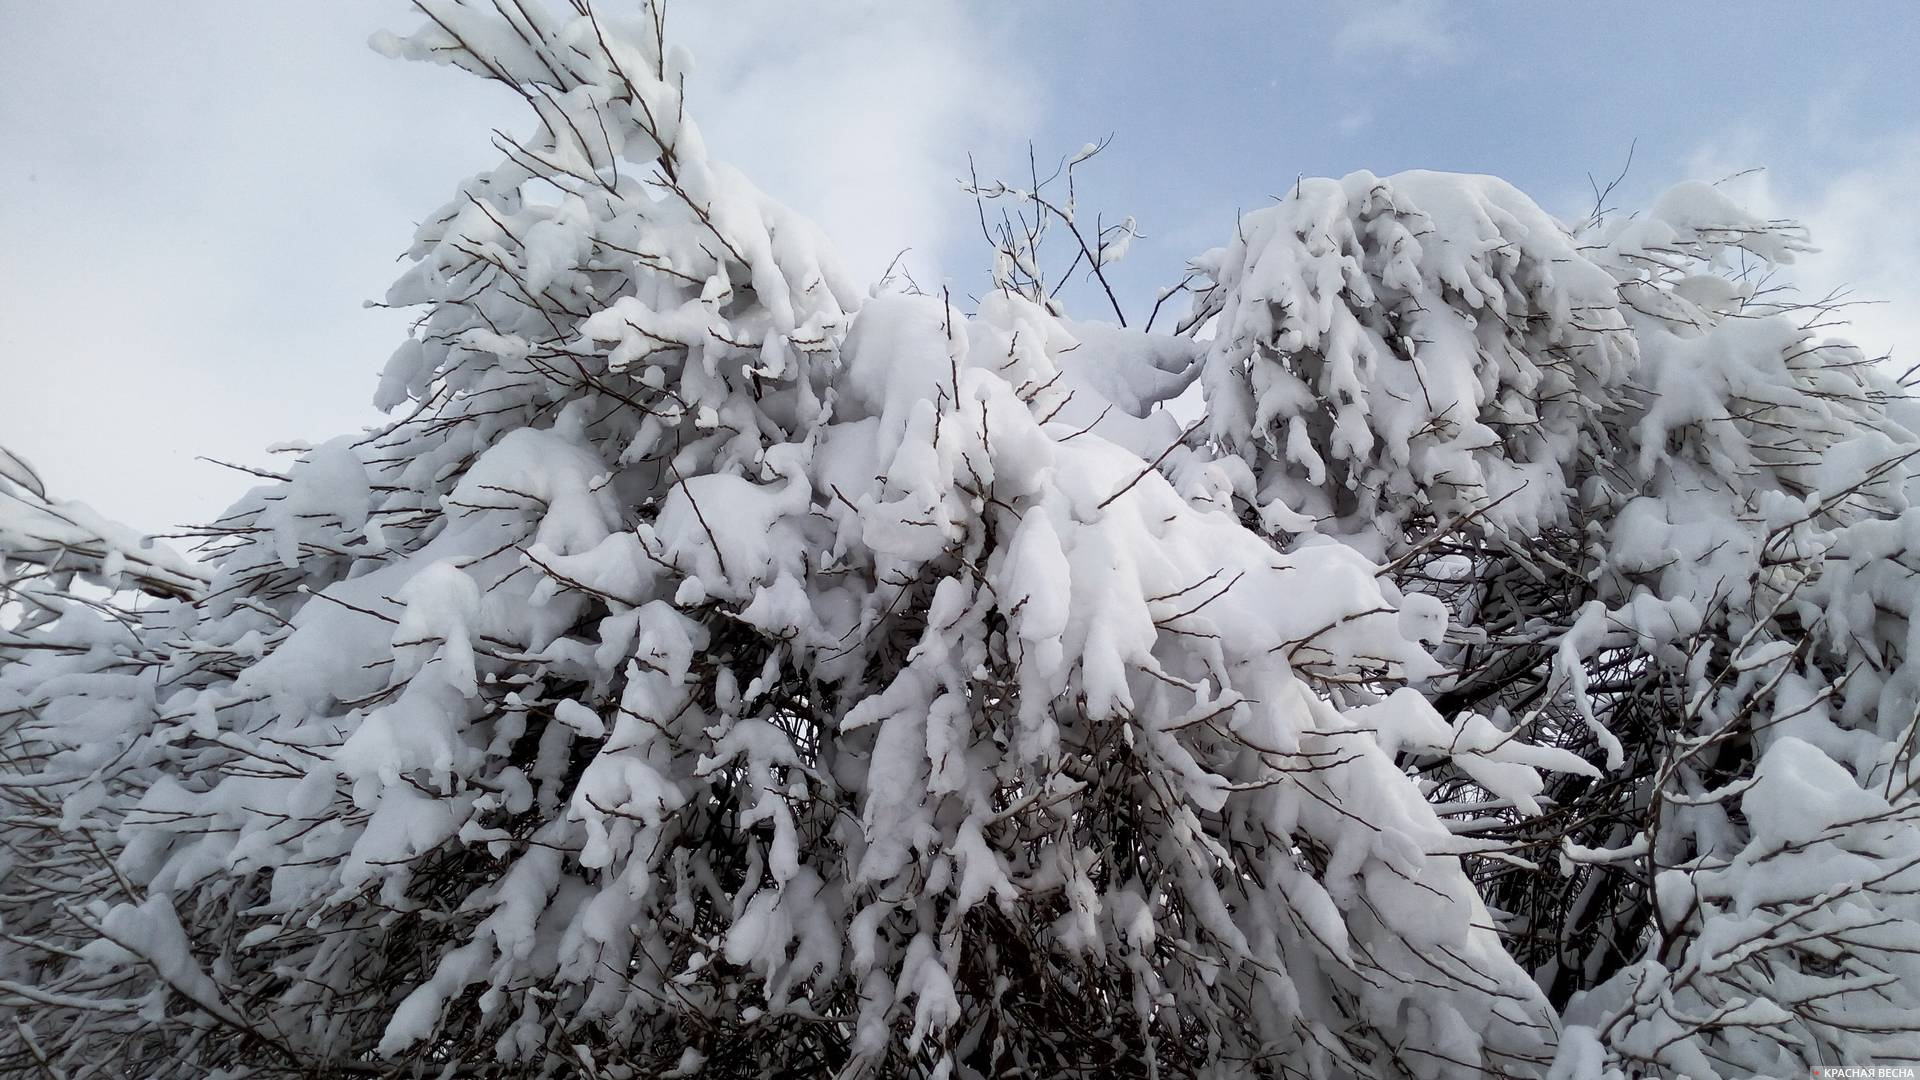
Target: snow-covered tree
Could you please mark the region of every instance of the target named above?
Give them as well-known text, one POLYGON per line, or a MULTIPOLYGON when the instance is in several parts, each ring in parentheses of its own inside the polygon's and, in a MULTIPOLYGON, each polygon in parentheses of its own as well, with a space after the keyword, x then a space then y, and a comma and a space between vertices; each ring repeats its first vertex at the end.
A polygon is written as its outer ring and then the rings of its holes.
MULTIPOLYGON (((993 288, 975 305, 854 287, 815 230, 709 155, 683 100, 686 57, 666 44, 661 16, 524 0, 419 0, 426 24, 383 50, 458 67, 513 89, 537 121, 422 226, 388 302, 422 312, 380 382, 386 427, 318 445, 199 533, 208 571, 106 538, 78 568, 154 592, 132 618, 12 615, 0 679, 9 744, 0 822, 0 1064, 56 1076, 1456 1076, 1751 1075, 1920 1054, 1920 916, 1910 652, 1913 416, 1900 388, 1754 282, 1803 245, 1786 223, 1755 221, 1704 184, 1678 187, 1641 217, 1569 229, 1498 180, 1431 174, 1303 182, 1192 265, 1193 309, 1167 334, 1067 318, 1037 252, 1048 229, 1074 240, 1069 273, 1110 263, 1134 226, 1083 223, 1074 198, 972 181, 973 194, 1023 208, 998 234, 993 288)), ((63 565, 0 517, 8 565, 63 565)), ((54 513, 30 472, 8 466, 3 483, 54 513)))

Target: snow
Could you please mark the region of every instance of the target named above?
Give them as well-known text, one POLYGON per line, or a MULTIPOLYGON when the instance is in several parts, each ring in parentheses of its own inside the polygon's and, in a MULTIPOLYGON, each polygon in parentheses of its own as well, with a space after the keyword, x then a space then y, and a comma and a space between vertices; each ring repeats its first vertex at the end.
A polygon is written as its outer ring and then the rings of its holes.
MULTIPOLYGON (((1199 289, 1181 335, 1076 320, 1012 279, 1038 274, 1029 248, 1003 253, 999 286, 976 303, 850 287, 818 232, 712 157, 680 98, 685 61, 640 21, 572 7, 426 0, 424 29, 378 47, 510 82, 538 123, 421 225, 389 301, 423 309, 377 390, 387 425, 309 447, 207 529, 195 564, 48 493, 27 463, 0 453, 0 553, 18 606, 0 642, 0 705, 22 750, 3 775, 0 1001, 46 1008, 86 1055, 125 1045, 179 1075, 445 1058, 445 1068, 693 1075, 724 1060, 766 1072, 836 1031, 848 1074, 970 1076, 989 1037, 1030 1072, 1072 1034, 1048 1028, 1055 993, 1124 1051, 1183 1075, 1265 1061, 1300 1075, 1776 1075, 1825 1047, 1862 1061, 1914 1053, 1920 878, 1911 741, 1920 698, 1912 554, 1920 529, 1899 390, 1761 299, 1732 261, 1787 261, 1805 242, 1700 184, 1676 187, 1644 215, 1577 236, 1499 179, 1423 172, 1302 180, 1193 264, 1199 289), (259 1022, 281 1057, 206 1031, 259 1022), (89 603, 88 588, 150 593, 128 608, 89 603)), ((1103 258, 1125 253, 1131 218, 1102 232, 1103 258)))
POLYGON ((40 477, 28 461, 0 446, 0 551, 9 559, 43 566, 53 572, 79 572, 110 588, 132 588, 168 598, 196 595, 204 587, 208 572, 167 547, 105 517, 83 503, 50 498, 40 477))
POLYGON ((1754 783, 1742 799, 1754 837, 1783 845, 1805 844, 1830 829, 1889 813, 1886 801, 1859 787, 1853 776, 1818 749, 1791 736, 1772 743, 1756 769, 1754 783))

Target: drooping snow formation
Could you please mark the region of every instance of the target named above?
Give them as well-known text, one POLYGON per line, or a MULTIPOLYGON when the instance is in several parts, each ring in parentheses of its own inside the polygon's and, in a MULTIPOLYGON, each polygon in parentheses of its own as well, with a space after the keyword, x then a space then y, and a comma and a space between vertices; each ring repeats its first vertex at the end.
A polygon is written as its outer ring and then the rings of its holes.
MULTIPOLYGON (((8 749, 0 779, 0 1065, 57 1076, 1471 1076, 1786 1075, 1812 1064, 1920 1058, 1920 850, 1914 770, 1912 411, 1896 384, 1753 284, 1801 241, 1693 184, 1617 226, 1568 230, 1499 180, 1425 173, 1304 182, 1194 264, 1202 282, 1178 336, 1067 320, 1025 270, 963 312, 942 297, 859 293, 814 230, 708 154, 680 99, 687 65, 653 21, 580 6, 423 0, 424 28, 381 45, 514 87, 539 121, 422 226, 390 301, 422 312, 380 383, 388 427, 319 445, 204 531, 211 573, 149 553, 131 581, 118 532, 88 516, 103 579, 156 595, 103 620, 79 587, 49 579, 39 615, 7 606, 0 702, 8 749), (1162 406, 1198 381, 1205 415, 1184 428, 1162 406)), ((7 566, 47 566, 13 524, 0 516, 7 566)))

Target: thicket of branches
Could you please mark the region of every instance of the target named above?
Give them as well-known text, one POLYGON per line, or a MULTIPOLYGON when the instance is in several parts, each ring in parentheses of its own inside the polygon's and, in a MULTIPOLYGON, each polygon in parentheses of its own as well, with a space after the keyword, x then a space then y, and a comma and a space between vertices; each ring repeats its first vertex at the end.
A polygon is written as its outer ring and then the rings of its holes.
POLYGON ((0 1069, 49 1077, 366 1076, 1746 1076, 1920 1058, 1920 838, 1913 652, 1920 410, 1880 361, 1829 335, 1839 302, 1797 303, 1775 275, 1806 242, 1792 223, 1754 219, 1708 184, 1680 184, 1643 212, 1562 224, 1500 180, 1429 173, 1298 181, 1131 322, 1105 272, 1136 232, 1082 212, 1076 176, 1099 144, 1020 184, 968 178, 995 265, 973 312, 909 286, 868 297, 840 273, 818 232, 705 152, 661 15, 523 0, 418 0, 423 28, 380 46, 507 85, 538 120, 421 227, 388 303, 421 311, 379 387, 390 424, 308 449, 172 554, 48 493, 26 462, 0 454, 0 1069), (1100 306, 1071 319, 1061 289, 1071 278, 1100 306))

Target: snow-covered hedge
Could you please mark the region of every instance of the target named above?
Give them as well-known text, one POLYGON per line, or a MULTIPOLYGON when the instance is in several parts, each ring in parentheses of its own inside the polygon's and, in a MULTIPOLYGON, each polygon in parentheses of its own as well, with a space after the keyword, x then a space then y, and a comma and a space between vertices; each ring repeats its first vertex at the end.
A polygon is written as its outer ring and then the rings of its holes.
MULTIPOLYGON (((67 586, 0 644, 0 935, 0 1064, 54 1076, 1468 1076, 1793 1075, 1808 1064, 1920 1058, 1920 831, 1914 824, 1914 406, 1871 362, 1753 283, 1805 245, 1788 224, 1753 219, 1707 185, 1681 185, 1641 216, 1569 229, 1500 180, 1427 173, 1305 181, 1193 263, 1194 306, 1171 335, 1067 319, 1013 234, 977 311, 915 293, 862 294, 814 229, 707 154, 657 22, 581 5, 422 0, 423 29, 378 44, 512 86, 539 122, 423 224, 390 301, 422 312, 379 387, 390 425, 316 446, 202 532, 206 568, 140 549, 6 465, 0 540, 12 565, 55 566, 37 543, 51 514, 88 571, 159 594, 105 621, 67 586), (1197 384, 1187 425, 1166 407, 1197 384)), ((1073 226, 1074 203, 978 185, 1073 226)), ((1113 256, 1099 231, 1082 266, 1113 256)))

